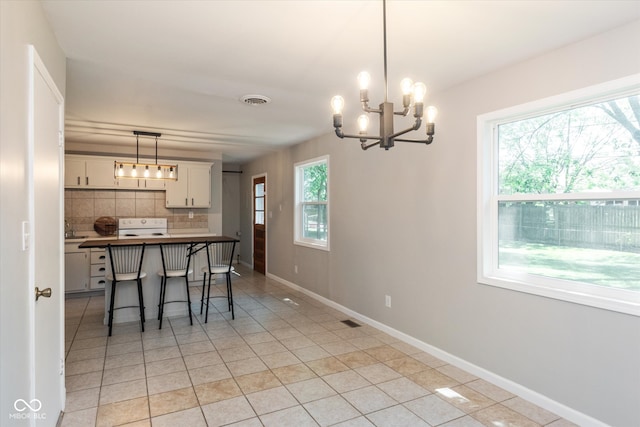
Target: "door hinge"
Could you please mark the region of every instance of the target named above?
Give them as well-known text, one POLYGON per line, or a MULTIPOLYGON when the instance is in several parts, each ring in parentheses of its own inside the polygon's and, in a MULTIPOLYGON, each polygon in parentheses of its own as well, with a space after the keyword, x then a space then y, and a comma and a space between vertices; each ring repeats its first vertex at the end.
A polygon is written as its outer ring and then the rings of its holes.
POLYGON ((60 358, 60 375, 63 376, 64 376, 65 366, 64 359, 60 358))
POLYGON ((63 133, 62 131, 58 131, 59 141, 59 147, 63 147, 64 145, 64 138, 63 133))

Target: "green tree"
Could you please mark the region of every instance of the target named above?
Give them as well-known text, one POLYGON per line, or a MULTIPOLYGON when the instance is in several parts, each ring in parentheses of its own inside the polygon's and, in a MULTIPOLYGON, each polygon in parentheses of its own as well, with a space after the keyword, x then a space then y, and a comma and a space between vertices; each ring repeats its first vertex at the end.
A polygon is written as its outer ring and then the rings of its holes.
POLYGON ((640 147, 637 143, 639 106, 637 95, 629 98, 565 110, 499 125, 499 185, 501 194, 527 193, 537 194, 563 193, 604 189, 640 189, 640 147))

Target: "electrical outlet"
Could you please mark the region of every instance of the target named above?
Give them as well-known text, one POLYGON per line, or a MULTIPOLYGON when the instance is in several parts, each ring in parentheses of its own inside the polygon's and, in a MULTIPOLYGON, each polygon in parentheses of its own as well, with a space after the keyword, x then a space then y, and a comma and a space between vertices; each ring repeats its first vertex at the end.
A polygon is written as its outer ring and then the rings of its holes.
POLYGON ((387 295, 385 295, 385 305, 387 308, 391 308, 391 296, 387 295))
POLYGON ((297 274, 298 272, 298 266, 296 265, 294 265, 294 273, 297 274))
POLYGON ((189 211, 188 213, 188 217, 189 219, 193 219, 194 218, 194 214, 193 211, 189 211))

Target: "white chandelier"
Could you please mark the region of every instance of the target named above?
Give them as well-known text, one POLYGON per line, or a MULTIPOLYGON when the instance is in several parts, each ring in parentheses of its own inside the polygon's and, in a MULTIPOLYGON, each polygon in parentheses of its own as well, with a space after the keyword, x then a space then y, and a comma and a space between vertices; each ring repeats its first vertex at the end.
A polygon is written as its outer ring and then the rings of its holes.
POLYGON ((342 113, 344 106, 344 99, 339 95, 334 96, 331 101, 333 112, 333 124, 336 135, 340 138, 355 138, 360 140, 362 149, 365 150, 373 146, 378 145, 386 150, 394 146, 394 141, 432 144, 435 131, 434 121, 438 110, 432 106, 426 107, 426 115, 424 109, 424 100, 426 93, 426 86, 420 82, 413 83, 412 79, 406 78, 402 80, 401 85, 403 96, 403 110, 395 112, 393 104, 388 101, 386 17, 386 0, 383 0, 383 31, 384 53, 384 76, 385 98, 378 108, 369 108, 368 88, 371 78, 365 70, 358 75, 358 80, 360 87, 360 102, 364 113, 377 113, 379 117, 379 135, 371 136, 366 133, 369 123, 369 116, 365 114, 360 115, 357 120, 359 131, 358 135, 345 134, 342 129, 343 121, 342 113), (394 115, 407 116, 413 107, 414 126, 394 133, 394 115), (409 132, 419 130, 424 116, 426 123, 426 140, 403 139, 398 137, 409 132))
POLYGON ((118 179, 140 179, 169 180, 178 180, 178 166, 173 164, 158 164, 158 139, 161 135, 160 133, 140 131, 132 131, 136 138, 136 162, 124 161, 114 161, 114 176, 118 179), (155 137, 155 164, 139 163, 139 136, 146 136, 155 137))

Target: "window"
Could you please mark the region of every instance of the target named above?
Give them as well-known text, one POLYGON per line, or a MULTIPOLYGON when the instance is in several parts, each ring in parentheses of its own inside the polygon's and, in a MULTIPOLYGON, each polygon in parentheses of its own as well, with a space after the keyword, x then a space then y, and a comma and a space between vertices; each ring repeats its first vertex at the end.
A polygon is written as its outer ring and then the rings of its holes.
POLYGON ((636 76, 576 92, 484 115, 478 117, 478 282, 632 314, 640 314, 640 78, 636 76))
POLYGON ((329 156, 325 156, 295 164, 295 201, 294 242, 298 244, 328 250, 329 246, 329 156))

